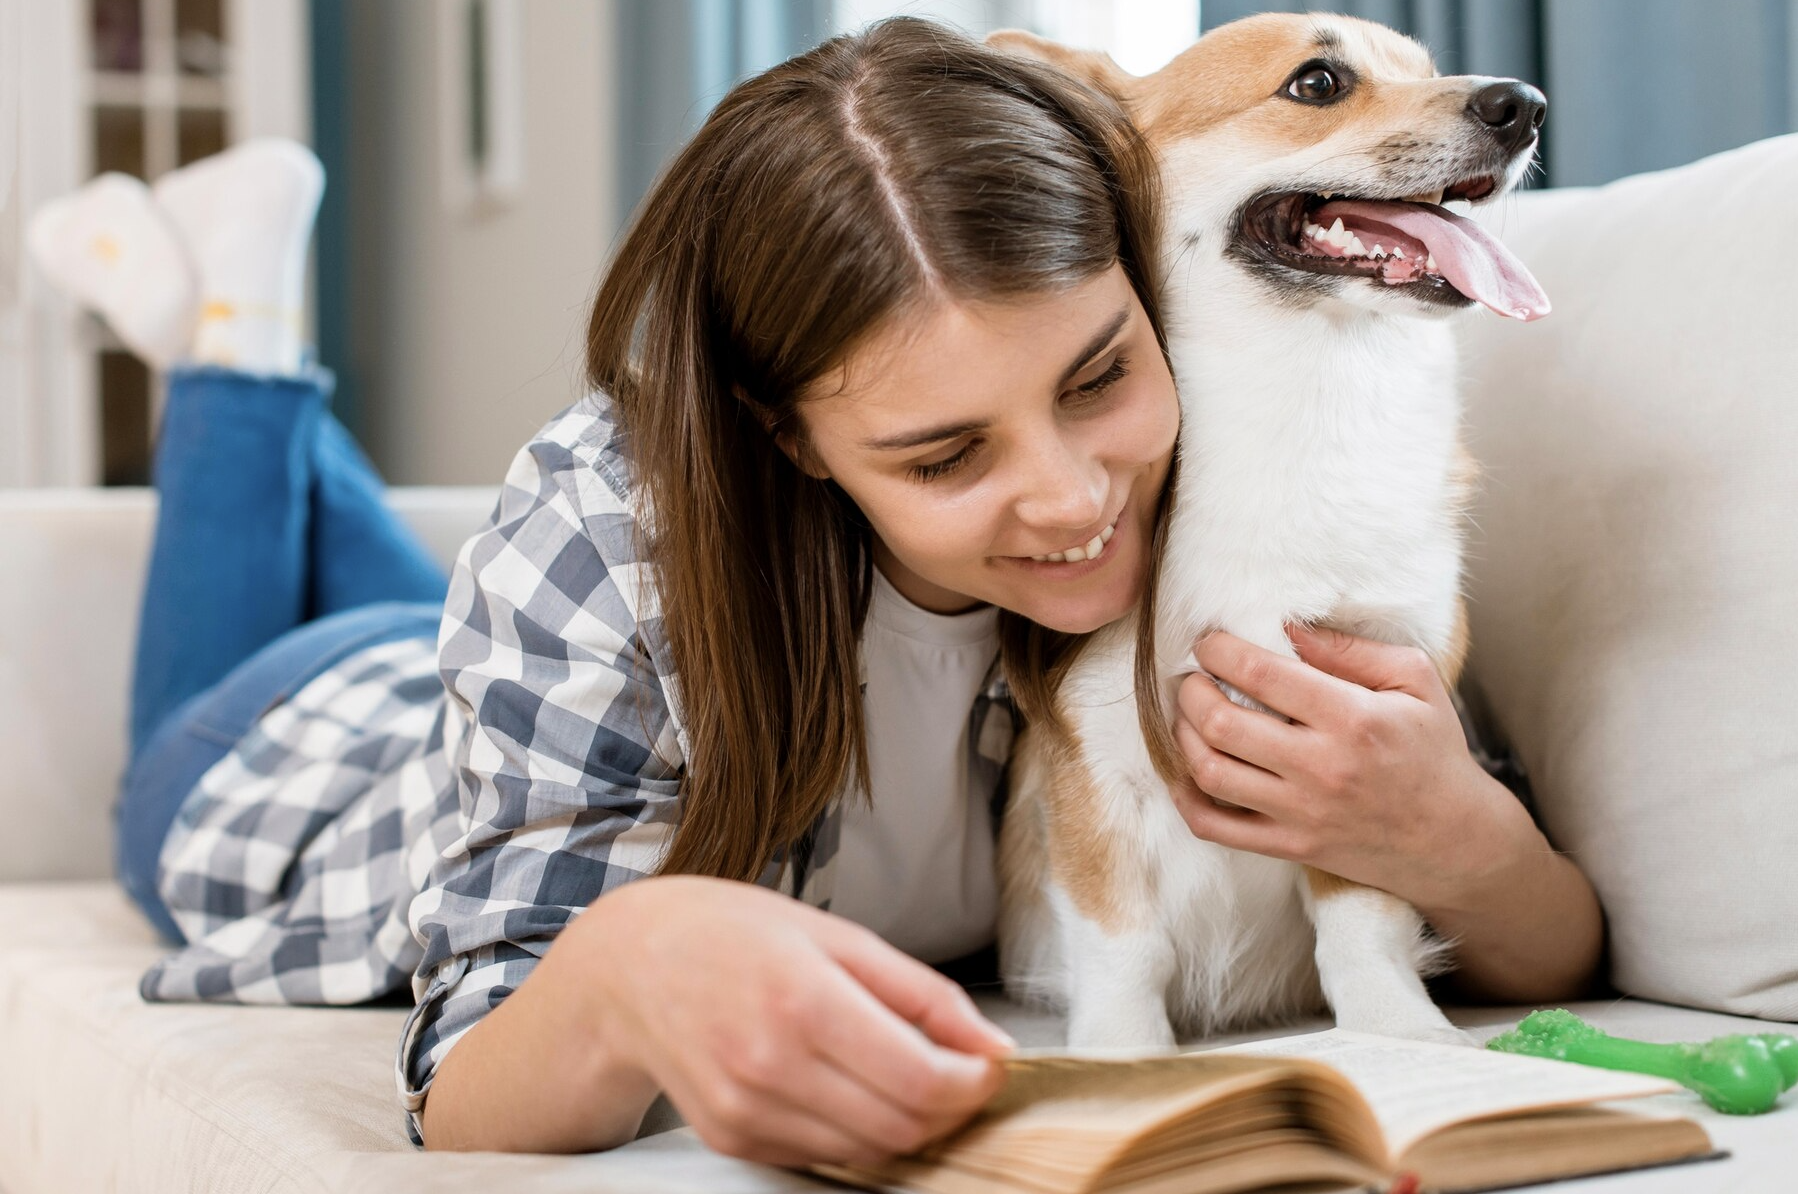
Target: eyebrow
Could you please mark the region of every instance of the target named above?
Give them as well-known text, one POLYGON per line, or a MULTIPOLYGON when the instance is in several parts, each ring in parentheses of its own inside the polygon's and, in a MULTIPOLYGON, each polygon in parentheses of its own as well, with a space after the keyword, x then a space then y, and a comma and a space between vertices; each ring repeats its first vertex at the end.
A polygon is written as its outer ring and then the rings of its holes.
MULTIPOLYGON (((863 448, 886 451, 913 448, 958 437, 988 427, 991 420, 976 420, 953 423, 863 441, 863 448)), ((1130 318, 1130 302, 1126 302, 1091 339, 1064 372, 1059 384, 1065 385, 1103 351, 1130 318)))

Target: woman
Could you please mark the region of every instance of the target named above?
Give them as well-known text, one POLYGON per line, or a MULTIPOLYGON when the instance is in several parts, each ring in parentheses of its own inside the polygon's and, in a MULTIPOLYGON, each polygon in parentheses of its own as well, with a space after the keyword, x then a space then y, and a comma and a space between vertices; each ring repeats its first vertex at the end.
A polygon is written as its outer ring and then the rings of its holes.
MULTIPOLYGON (((349 1003, 414 984, 398 1068, 415 1138, 432 1148, 576 1150, 628 1141, 658 1090, 720 1151, 776 1163, 883 1157, 953 1129, 995 1091, 1008 1041, 939 970, 991 940, 992 835, 1013 701, 1038 711, 1078 636, 1128 612, 1149 590, 1179 414, 1157 318, 1153 164, 1117 106, 1046 67, 996 53, 925 22, 898 19, 832 42, 744 83, 727 96, 650 194, 598 292, 588 336, 591 394, 551 421, 516 458, 490 524, 461 550, 438 627, 427 566, 381 509, 373 476, 324 412, 325 382, 197 368, 174 376, 157 465, 163 497, 138 676, 142 738, 120 807, 126 884, 182 949, 144 977, 148 998, 349 1003), (262 647, 198 622, 244 620, 210 595, 224 592, 302 624, 262 647), (1117 518, 1099 565, 1060 577, 1038 558, 1087 542, 1117 518), (219 556, 274 529, 284 549, 272 564, 219 556), (330 544, 381 545, 344 569, 330 544)), ((1309 727, 1304 758, 1232 758, 1282 776, 1289 801, 1230 811, 1230 776, 1181 799, 1195 833, 1332 866, 1411 898, 1460 943, 1463 971, 1484 995, 1548 999, 1575 991, 1592 975, 1601 929, 1591 889, 1470 754, 1450 695, 1406 653, 1361 639, 1299 637, 1306 660, 1276 677, 1342 714, 1309 727)), ((1180 742, 1198 767, 1242 716, 1207 680, 1183 687, 1180 742)), ((1249 690, 1270 655, 1215 637, 1199 660, 1249 690)))

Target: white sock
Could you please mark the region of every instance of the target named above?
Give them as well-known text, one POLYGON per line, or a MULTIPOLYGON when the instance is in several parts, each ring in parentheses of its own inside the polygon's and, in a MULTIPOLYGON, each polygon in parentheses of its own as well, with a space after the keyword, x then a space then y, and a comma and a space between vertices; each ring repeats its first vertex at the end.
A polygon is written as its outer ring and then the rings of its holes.
POLYGON ((176 232, 155 205, 147 187, 134 176, 106 172, 71 194, 40 207, 30 222, 27 239, 32 256, 52 283, 76 300, 100 312, 131 350, 155 368, 164 369, 188 355, 198 306, 198 278, 176 232))
POLYGON ((294 374, 300 370, 303 339, 302 326, 307 248, 324 183, 323 168, 309 149, 290 140, 263 138, 251 140, 163 176, 152 186, 155 200, 180 233, 198 272, 200 300, 192 353, 195 360, 266 374, 294 374))

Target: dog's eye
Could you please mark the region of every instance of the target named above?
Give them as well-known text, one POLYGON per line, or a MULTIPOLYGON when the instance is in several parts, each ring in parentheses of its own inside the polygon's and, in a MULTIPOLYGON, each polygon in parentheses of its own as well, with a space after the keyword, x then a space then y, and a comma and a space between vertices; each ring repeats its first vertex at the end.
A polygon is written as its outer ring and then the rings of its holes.
POLYGON ((1291 79, 1286 92, 1297 100, 1313 103, 1326 102, 1337 97, 1343 89, 1337 75, 1331 68, 1321 64, 1307 64, 1291 79))

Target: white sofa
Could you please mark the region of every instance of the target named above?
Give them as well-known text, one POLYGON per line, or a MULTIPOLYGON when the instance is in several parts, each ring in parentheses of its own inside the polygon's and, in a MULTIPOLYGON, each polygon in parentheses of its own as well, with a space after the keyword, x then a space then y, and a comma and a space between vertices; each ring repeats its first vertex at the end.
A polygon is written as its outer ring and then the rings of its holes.
MULTIPOLYGON (((408 1145, 394 1088, 393 1059, 402 1008, 292 1009, 146 1005, 136 995, 137 978, 159 949, 146 925, 110 879, 110 801, 122 764, 127 670, 154 498, 143 491, 0 493, 0 914, 0 1193, 67 1194, 90 1190, 295 1191, 478 1190, 689 1191, 693 1194, 818 1189, 818 1182, 711 1154, 664 1104, 653 1110, 639 1141, 606 1154, 572 1157, 427 1154, 408 1145)), ((1569 1183, 1563 1190, 1622 1194, 1798 1191, 1798 1099, 1790 1095, 1778 1111, 1760 1118, 1725 1118, 1678 1097, 1733 1155, 1725 1161, 1569 1183)), ((1532 692, 1517 678, 1553 668, 1553 658, 1530 654, 1532 636, 1482 659, 1481 632, 1496 642, 1516 629, 1515 568, 1494 576, 1489 561, 1509 560, 1501 544, 1474 552, 1474 671, 1490 666, 1500 712, 1525 725, 1532 692)), ((1606 280, 1601 254, 1582 238, 1594 261, 1574 277, 1557 267, 1551 291, 1564 314, 1528 329, 1530 358, 1604 362, 1631 358, 1630 320, 1612 321, 1603 340, 1579 313, 1606 280)), ((1609 1030, 1662 1041, 1789 1027, 1632 998, 1576 1007, 1609 1030)), ((1475 448, 1516 446, 1493 431, 1530 365, 1494 361, 1515 329, 1497 330, 1489 317, 1469 316, 1475 448)), ((489 509, 488 490, 396 490, 392 502, 446 558, 489 509)), ((1595 223, 1604 203, 1568 194, 1517 199, 1500 231, 1538 245, 1556 222, 1595 223)), ((1691 336, 1713 353, 1779 352, 1798 376, 1798 345, 1739 344, 1741 325, 1719 306, 1710 323, 1695 309, 1691 336)), ((979 999, 1026 1044, 1056 1043, 1060 1024, 983 992, 979 999)), ((1518 745, 1548 788, 1564 774, 1565 743, 1548 752, 1533 736, 1518 745)), ((1454 1018, 1483 1037, 1516 1020, 1519 1009, 1456 1009, 1454 1018)), ((1493 479, 1502 497, 1529 490, 1527 467, 1512 457, 1493 479)), ((1788 807, 1784 824, 1764 827, 1788 851, 1798 840, 1798 812, 1788 807)), ((1605 304, 1658 303, 1652 294, 1603 292, 1605 304)), ((1798 153, 1787 143, 1782 168, 1798 184, 1798 153)), ((1556 807, 1578 806, 1582 793, 1560 786, 1556 807)), ((1482 525, 1511 525, 1503 502, 1482 525)), ((1798 927, 1788 924, 1787 957, 1798 956, 1798 927)), ((1789 305, 1788 295, 1769 287, 1766 302, 1789 305)), ((1790 456, 1798 436, 1777 446, 1790 456)))

